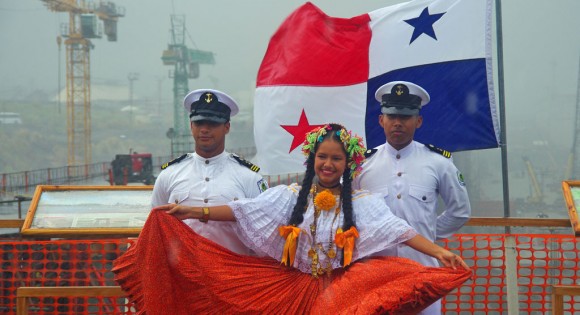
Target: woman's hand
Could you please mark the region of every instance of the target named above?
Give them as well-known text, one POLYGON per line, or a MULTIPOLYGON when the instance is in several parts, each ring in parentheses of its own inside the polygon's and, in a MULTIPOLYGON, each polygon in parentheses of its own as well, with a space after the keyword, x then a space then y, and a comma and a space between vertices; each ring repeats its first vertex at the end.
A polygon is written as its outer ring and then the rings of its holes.
POLYGON ((456 270, 457 266, 461 266, 466 269, 470 269, 468 265, 465 263, 461 257, 441 247, 439 253, 435 253, 434 257, 438 259, 443 265, 447 267, 451 267, 456 270))
POLYGON ((190 219, 198 219, 202 217, 201 208, 197 207, 192 207, 173 203, 171 204, 162 205, 154 208, 153 207, 153 211, 164 211, 167 213, 172 215, 181 220, 190 219))
POLYGON ((461 257, 438 245, 430 241, 422 236, 418 234, 412 238, 404 242, 409 246, 422 253, 426 254, 439 260, 444 266, 448 267, 457 268, 457 266, 461 266, 466 269, 470 269, 461 257))

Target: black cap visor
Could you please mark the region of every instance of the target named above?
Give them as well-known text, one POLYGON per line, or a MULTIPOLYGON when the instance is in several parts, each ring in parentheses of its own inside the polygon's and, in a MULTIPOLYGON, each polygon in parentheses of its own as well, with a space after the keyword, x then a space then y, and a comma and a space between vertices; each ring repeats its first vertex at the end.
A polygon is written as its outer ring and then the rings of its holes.
POLYGON ((221 112, 217 112, 209 110, 198 110, 190 114, 190 121, 193 122, 201 121, 205 120, 206 121, 210 121, 218 123, 225 123, 229 121, 229 115, 225 115, 225 114, 221 112))

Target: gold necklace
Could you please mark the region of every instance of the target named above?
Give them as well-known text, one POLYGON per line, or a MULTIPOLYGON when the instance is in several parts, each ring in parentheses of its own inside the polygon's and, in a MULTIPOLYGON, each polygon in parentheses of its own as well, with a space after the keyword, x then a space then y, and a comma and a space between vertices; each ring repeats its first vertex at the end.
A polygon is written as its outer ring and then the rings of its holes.
POLYGON ((321 210, 317 205, 315 201, 317 194, 317 185, 313 185, 310 192, 312 197, 314 209, 314 218, 313 222, 310 226, 310 230, 312 237, 311 247, 308 254, 311 259, 311 275, 316 278, 320 275, 326 274, 330 276, 332 269, 332 262, 336 257, 336 251, 334 248, 334 243, 332 239, 333 235, 333 227, 340 211, 340 204, 336 206, 335 213, 331 225, 331 229, 328 242, 328 249, 325 249, 322 243, 317 243, 316 240, 317 225, 321 210), (317 249, 318 249, 326 256, 325 263, 324 265, 320 260, 317 249))

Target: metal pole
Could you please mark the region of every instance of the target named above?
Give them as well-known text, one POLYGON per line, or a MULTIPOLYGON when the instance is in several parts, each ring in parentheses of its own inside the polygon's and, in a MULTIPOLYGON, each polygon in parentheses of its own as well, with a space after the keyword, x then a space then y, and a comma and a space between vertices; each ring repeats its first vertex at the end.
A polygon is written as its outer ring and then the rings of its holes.
POLYGON ((519 313, 518 297, 519 287, 518 289, 517 258, 517 253, 515 237, 513 236, 506 236, 504 245, 505 249, 506 284, 507 290, 507 307, 508 315, 515 315, 519 313))
POLYGON ((133 122, 133 85, 135 80, 138 80, 140 74, 136 73, 130 73, 128 74, 129 86, 129 103, 130 123, 132 126, 133 122))
MULTIPOLYGON (((504 83, 503 62, 503 46, 502 25, 501 0, 495 0, 496 12, 497 57, 498 69, 498 94, 500 118, 500 143, 502 167, 503 195, 504 213, 504 217, 510 217, 510 201, 509 194, 508 171, 507 143, 505 105, 504 83)), ((505 233, 510 235, 510 226, 505 226, 505 233)))
POLYGON ((58 112, 60 115, 61 111, 61 43, 62 41, 61 36, 57 36, 58 52, 58 87, 57 91, 58 103, 58 112))
POLYGON ((579 58, 578 70, 577 93, 576 98, 575 119, 573 133, 573 143, 570 155, 568 169, 565 179, 576 179, 580 178, 580 157, 578 152, 580 148, 580 139, 578 133, 580 130, 580 55, 579 58))
POLYGON ((18 200, 18 219, 21 219, 22 217, 22 209, 21 205, 22 199, 20 198, 16 199, 18 200))

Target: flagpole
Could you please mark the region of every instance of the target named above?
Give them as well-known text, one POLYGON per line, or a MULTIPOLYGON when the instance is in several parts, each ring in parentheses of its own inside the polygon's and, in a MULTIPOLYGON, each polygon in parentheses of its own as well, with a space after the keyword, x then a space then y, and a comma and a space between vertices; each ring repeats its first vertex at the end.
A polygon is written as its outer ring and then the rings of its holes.
MULTIPOLYGON (((506 131, 505 99, 504 90, 503 56, 502 16, 501 11, 501 0, 495 0, 496 16, 497 57, 498 71, 498 95, 500 119, 500 144, 502 168, 503 195, 504 217, 510 217, 510 206, 508 176, 507 140, 506 131)), ((506 225, 505 230, 506 235, 510 233, 510 227, 506 225)))

